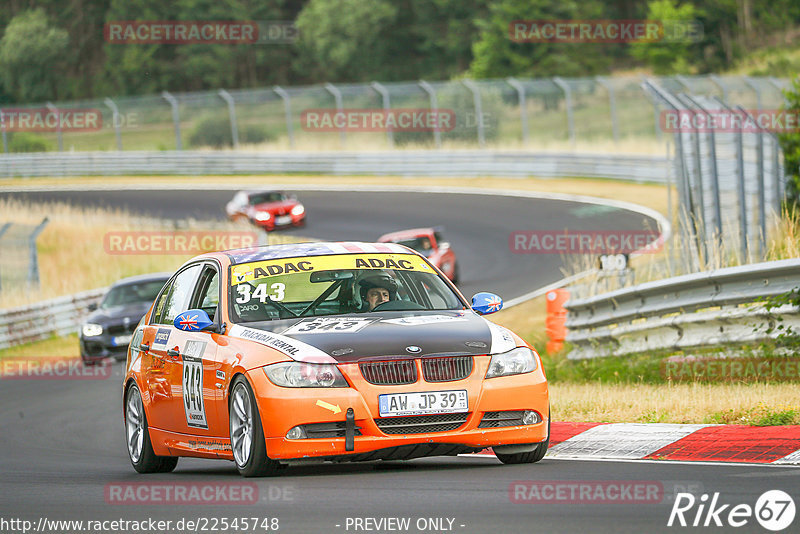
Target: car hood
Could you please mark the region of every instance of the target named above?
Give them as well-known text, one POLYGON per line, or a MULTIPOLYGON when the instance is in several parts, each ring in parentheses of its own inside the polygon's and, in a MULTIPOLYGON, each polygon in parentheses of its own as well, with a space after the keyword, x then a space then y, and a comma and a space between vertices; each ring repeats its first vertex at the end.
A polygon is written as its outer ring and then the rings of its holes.
POLYGON ((276 211, 289 210, 295 206, 299 202, 292 200, 288 201, 269 202, 254 205, 250 206, 253 211, 265 211, 272 212, 276 211))
POLYGON ((410 313, 406 311, 344 315, 253 323, 244 326, 236 325, 231 333, 236 336, 256 341, 281 351, 298 361, 348 363, 367 360, 403 359, 421 357, 465 355, 481 355, 509 350, 517 344, 509 331, 484 319, 471 311, 439 311, 410 313))
POLYGON ((89 314, 85 322, 104 324, 119 322, 123 320, 127 317, 134 326, 148 310, 151 304, 150 302, 143 302, 141 303, 136 303, 123 306, 118 306, 105 309, 99 309, 89 314))

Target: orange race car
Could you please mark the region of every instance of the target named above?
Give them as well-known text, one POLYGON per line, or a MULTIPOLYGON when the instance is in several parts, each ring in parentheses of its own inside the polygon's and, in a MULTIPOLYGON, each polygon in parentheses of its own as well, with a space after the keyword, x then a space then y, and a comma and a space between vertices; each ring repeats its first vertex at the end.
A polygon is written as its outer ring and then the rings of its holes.
POLYGON ((232 459, 243 476, 271 475, 289 461, 404 459, 475 452, 490 446, 503 463, 537 462, 548 448, 550 419, 547 381, 538 354, 520 337, 480 316, 500 310, 501 298, 486 292, 474 295, 471 306, 449 280, 422 256, 399 244, 305 243, 228 251, 197 256, 178 270, 166 284, 134 332, 129 350, 123 392, 124 419, 130 460, 137 472, 165 472, 174 469, 180 456, 232 459))

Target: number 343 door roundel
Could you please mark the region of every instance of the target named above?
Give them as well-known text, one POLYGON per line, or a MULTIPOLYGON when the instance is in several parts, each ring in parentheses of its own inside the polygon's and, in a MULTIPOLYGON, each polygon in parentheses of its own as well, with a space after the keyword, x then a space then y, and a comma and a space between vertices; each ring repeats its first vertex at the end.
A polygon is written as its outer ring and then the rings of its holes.
POLYGON ((202 359, 206 346, 206 342, 187 340, 182 357, 183 361, 183 392, 185 413, 188 426, 191 427, 207 429, 208 427, 203 399, 203 364, 202 359))

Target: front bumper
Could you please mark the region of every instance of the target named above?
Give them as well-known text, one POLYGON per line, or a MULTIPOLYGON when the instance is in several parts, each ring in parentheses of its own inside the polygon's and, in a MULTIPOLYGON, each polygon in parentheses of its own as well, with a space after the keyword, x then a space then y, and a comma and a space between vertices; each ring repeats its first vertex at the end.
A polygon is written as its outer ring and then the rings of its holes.
POLYGON ((81 334, 79 341, 81 358, 85 361, 98 361, 106 358, 113 357, 118 360, 126 360, 129 343, 119 344, 115 344, 113 338, 117 336, 111 336, 104 333, 99 336, 93 336, 87 339, 81 334))
POLYGON ((540 368, 532 373, 484 380, 489 361, 487 357, 476 357, 472 374, 464 380, 430 383, 421 380, 409 385, 377 386, 368 383, 361 376, 357 364, 339 365, 353 387, 347 388, 283 388, 275 386, 267 379, 262 369, 251 370, 248 374, 256 394, 265 435, 268 456, 273 459, 292 460, 307 458, 347 460, 414 457, 468 452, 494 446, 538 443, 546 440, 549 411, 549 398, 547 382, 540 368), (377 425, 379 394, 424 391, 439 391, 465 389, 468 393, 469 414, 465 423, 453 430, 407 434, 386 434, 377 425), (344 437, 288 440, 284 436, 293 426, 319 423, 344 422, 347 408, 352 408, 360 435, 355 436, 352 450, 346 450, 344 437), (478 428, 485 413, 512 410, 535 410, 541 419, 537 424, 494 428, 478 428), (325 406, 339 407, 339 413, 325 406))
POLYGON ((258 221, 252 217, 251 223, 267 231, 271 231, 279 228, 300 227, 305 225, 305 214, 299 217, 291 215, 289 220, 287 222, 280 224, 276 224, 276 217, 272 217, 267 221, 258 221))

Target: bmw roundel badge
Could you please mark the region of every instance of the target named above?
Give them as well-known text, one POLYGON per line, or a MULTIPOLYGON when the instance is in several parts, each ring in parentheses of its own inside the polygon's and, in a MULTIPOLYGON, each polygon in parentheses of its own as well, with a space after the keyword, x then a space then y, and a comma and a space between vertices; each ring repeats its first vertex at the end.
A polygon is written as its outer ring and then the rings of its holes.
POLYGON ((420 347, 411 345, 413 346, 407 346, 406 349, 407 352, 414 354, 420 353, 422 350, 420 347))

